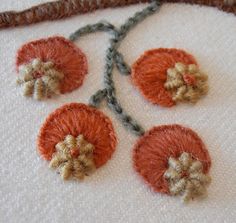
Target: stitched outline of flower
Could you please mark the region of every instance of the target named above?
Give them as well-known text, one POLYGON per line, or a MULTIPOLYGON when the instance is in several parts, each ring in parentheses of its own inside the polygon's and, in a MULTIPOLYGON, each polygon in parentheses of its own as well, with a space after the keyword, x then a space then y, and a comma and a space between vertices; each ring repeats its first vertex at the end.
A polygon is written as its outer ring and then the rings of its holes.
MULTIPOLYGON (((179 195, 179 193, 172 193, 171 191, 172 185, 166 177, 165 175, 170 165, 174 166, 174 159, 177 160, 184 153, 188 153, 194 161, 198 161, 197 164, 201 163, 199 170, 201 170, 204 175, 208 174, 211 164, 211 160, 208 152, 204 144, 200 138, 195 132, 188 128, 178 125, 164 125, 160 126, 154 127, 139 138, 137 142, 134 147, 133 154, 133 163, 134 167, 137 172, 143 179, 154 191, 171 195, 179 195)), ((186 200, 197 197, 197 193, 192 196, 186 197, 186 200)), ((181 196, 185 188, 183 187, 180 192, 181 196)), ((205 184, 201 186, 206 186, 209 184, 205 184)), ((175 168, 179 169, 180 165, 175 168)), ((200 192, 198 195, 200 196, 200 192)))
MULTIPOLYGON (((175 65, 182 64, 192 67, 194 64, 197 68, 197 63, 194 57, 184 51, 179 49, 165 48, 159 48, 146 51, 133 65, 131 74, 133 83, 139 90, 144 97, 153 104, 157 104, 166 107, 170 107, 176 104, 177 99, 181 98, 175 98, 175 88, 173 85, 173 89, 168 86, 168 80, 173 73, 173 70, 170 68, 175 68, 175 65), (166 89, 165 85, 168 87, 166 89)), ((206 94, 208 89, 206 81, 207 81, 206 75, 203 75, 199 70, 197 71, 198 77, 198 81, 202 86, 202 88, 193 86, 188 86, 193 90, 186 93, 182 87, 182 92, 178 92, 178 96, 186 94, 186 98, 182 96, 183 101, 189 101, 196 102, 201 96, 206 94), (204 83, 199 81, 203 81, 204 78, 204 83), (198 94, 196 94, 196 89, 197 91, 198 94)), ((188 79, 192 77, 189 73, 184 80, 182 80, 174 84, 184 84, 184 86, 187 86, 188 79)))
MULTIPOLYGON (((34 63, 36 61, 41 61, 44 65, 53 64, 53 69, 55 75, 56 72, 60 73, 60 82, 49 80, 45 82, 56 85, 56 93, 64 94, 72 91, 78 88, 82 85, 84 78, 88 71, 87 59, 83 52, 72 42, 68 40, 63 37, 55 36, 44 39, 41 39, 24 44, 17 52, 16 63, 16 67, 17 73, 23 73, 27 76, 19 78, 23 80, 20 83, 27 81, 29 77, 28 76, 27 66, 34 63)), ((33 75, 33 79, 38 83, 34 85, 36 91, 41 95, 38 97, 34 97, 37 99, 42 99, 52 95, 52 93, 48 94, 48 87, 43 87, 45 86, 41 80, 45 74, 39 70, 41 74, 37 76, 37 72, 33 75)), ((24 91, 27 96, 31 96, 30 92, 34 91, 32 88, 33 82, 27 83, 28 86, 26 92, 24 91)), ((43 79, 49 79, 48 76, 43 79)), ((49 75, 53 77, 53 74, 49 75)))
MULTIPOLYGON (((109 118, 98 110, 90 106, 80 103, 70 103, 63 106, 57 109, 48 116, 41 128, 38 137, 38 151, 45 160, 51 161, 56 154, 59 148, 57 147, 65 140, 69 140, 66 136, 70 135, 76 138, 78 136, 83 135, 83 138, 93 147, 92 158, 96 168, 97 169, 105 164, 111 157, 114 152, 116 147, 117 141, 113 126, 109 118)), ((90 161, 86 160, 92 165, 90 161)), ((67 173, 65 178, 67 180, 67 173)))

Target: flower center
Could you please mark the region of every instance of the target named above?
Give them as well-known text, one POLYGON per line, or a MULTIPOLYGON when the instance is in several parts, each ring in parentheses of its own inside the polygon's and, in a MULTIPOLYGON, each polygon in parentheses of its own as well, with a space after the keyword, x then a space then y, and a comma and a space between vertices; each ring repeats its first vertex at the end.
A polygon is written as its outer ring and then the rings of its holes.
POLYGON ((181 174, 181 178, 188 178, 189 177, 189 173, 187 171, 183 171, 181 174))
POLYGON ((183 79, 186 84, 191 86, 195 86, 197 81, 196 80, 196 79, 193 75, 186 73, 183 75, 183 79))
POLYGON ((33 76, 35 79, 40 78, 44 75, 44 73, 40 71, 35 71, 33 74, 33 76))
POLYGON ((71 148, 70 153, 73 158, 77 158, 79 156, 80 152, 78 147, 72 149, 71 148))

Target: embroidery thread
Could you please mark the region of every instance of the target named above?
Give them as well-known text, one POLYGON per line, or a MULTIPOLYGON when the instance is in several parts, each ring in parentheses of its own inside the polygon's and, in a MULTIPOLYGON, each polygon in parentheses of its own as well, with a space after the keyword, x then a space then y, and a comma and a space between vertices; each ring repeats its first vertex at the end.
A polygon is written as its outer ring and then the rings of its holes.
POLYGON ((60 84, 60 80, 62 80, 64 76, 64 74, 58 71, 54 68, 54 63, 49 61, 50 62, 42 62, 40 58, 39 60, 38 58, 33 60, 27 64, 21 65, 19 68, 19 72, 20 76, 17 81, 18 84, 23 84, 23 95, 26 96, 33 96, 35 99, 40 100, 44 98, 49 97, 54 94, 59 94, 60 92, 59 88, 60 84))
POLYGON ((209 176, 203 173, 203 167, 202 163, 198 160, 193 160, 190 153, 183 152, 178 159, 171 157, 168 160, 168 169, 165 171, 164 176, 167 180, 169 185, 169 190, 171 195, 182 195, 182 200, 187 203, 189 200, 199 196, 203 196, 206 195, 206 186, 210 183, 211 179, 209 176))
POLYGON ((167 71, 167 79, 164 85, 164 87, 168 90, 172 92, 172 98, 175 102, 180 101, 185 101, 195 103, 199 100, 201 96, 206 94, 208 91, 208 87, 207 82, 208 76, 200 72, 198 68, 195 64, 191 64, 187 65, 179 62, 176 62, 174 68, 169 68, 167 71))
MULTIPOLYGON (((58 0, 54 2, 49 2, 31 7, 26 10, 16 12, 14 11, 9 11, 0 13, 0 28, 11 27, 22 25, 27 25, 44 21, 55 20, 64 18, 69 17, 76 14, 81 14, 93 11, 97 9, 105 8, 110 7, 115 7, 126 6, 132 4, 136 4, 144 2, 150 2, 153 0, 118 0, 114 1, 108 0, 99 1, 95 0, 68 0, 66 1, 62 0, 58 0)), ((194 4, 210 6, 216 7, 220 10, 231 13, 236 14, 236 0, 180 0, 182 1, 174 0, 163 0, 163 2, 172 2, 177 3, 182 2, 190 4, 194 4)))
POLYGON ((71 135, 67 135, 64 140, 56 144, 55 149, 56 147, 56 151, 53 155, 49 165, 52 168, 56 168, 60 169, 60 173, 63 179, 66 180, 72 177, 77 178, 75 179, 83 180, 86 175, 89 175, 95 171, 96 167, 94 162, 93 157, 94 146, 86 141, 81 133, 78 137, 75 137, 71 135))

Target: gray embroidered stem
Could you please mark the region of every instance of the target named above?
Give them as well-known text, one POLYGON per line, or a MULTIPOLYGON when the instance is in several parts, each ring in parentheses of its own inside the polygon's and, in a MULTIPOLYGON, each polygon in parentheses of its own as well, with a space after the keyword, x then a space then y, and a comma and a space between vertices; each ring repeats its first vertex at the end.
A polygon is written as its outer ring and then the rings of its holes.
MULTIPOLYGON (((106 21, 100 21, 100 22, 93 24, 89 24, 79 29, 70 35, 69 38, 71 41, 75 41, 80 37, 84 35, 100 31, 108 32, 114 35, 114 34, 118 32, 114 26, 108 22, 106 21)), ((115 60, 117 67, 121 74, 128 75, 130 74, 130 68, 124 60, 122 54, 116 51, 115 60)))
POLYGON ((93 24, 89 24, 79 29, 70 35, 69 38, 72 41, 74 41, 80 37, 86 34, 93 33, 99 31, 111 32, 112 33, 117 32, 115 27, 111 24, 106 21, 100 21, 100 22, 93 24))
POLYGON ((144 134, 144 129, 130 116, 125 112, 119 103, 116 98, 114 82, 112 78, 112 73, 114 66, 114 61, 117 54, 116 55, 116 50, 119 45, 119 44, 125 37, 130 30, 136 25, 143 20, 148 16, 154 13, 158 9, 160 5, 159 1, 154 1, 147 7, 141 11, 136 13, 133 17, 129 18, 120 28, 118 33, 110 40, 110 46, 107 51, 106 62, 104 76, 104 83, 107 90, 107 95, 106 97, 108 105, 116 114, 120 119, 124 125, 126 127, 132 131, 135 134, 139 136, 144 134))
POLYGON ((107 31, 111 32, 113 36, 110 40, 110 45, 106 53, 106 61, 104 75, 104 81, 105 89, 97 91, 90 99, 90 105, 98 107, 101 101, 106 98, 109 108, 113 110, 114 112, 122 122, 126 128, 130 129, 134 134, 139 136, 144 134, 144 129, 129 115, 125 112, 116 98, 114 82, 112 77, 112 73, 115 64, 121 73, 126 75, 130 74, 130 68, 125 62, 122 55, 116 50, 119 46, 121 41, 125 38, 128 32, 148 16, 152 14, 159 9, 160 3, 158 0, 155 0, 147 7, 141 11, 134 14, 134 16, 129 18, 120 28, 119 30, 116 30, 114 26, 106 22, 97 23, 93 25, 89 25, 78 30, 70 36, 70 40, 76 40, 80 36, 89 33, 97 31, 107 31))
POLYGON ((141 11, 140 12, 136 12, 133 17, 128 18, 128 20, 120 27, 119 34, 119 41, 123 40, 129 31, 133 28, 140 22, 142 21, 147 17, 151 15, 156 12, 159 8, 161 3, 157 0, 154 0, 152 3, 141 11))
POLYGON ((101 90, 98 90, 95 94, 91 96, 89 100, 89 104, 94 107, 99 107, 99 106, 102 101, 107 95, 107 90, 105 89, 101 90))
POLYGON ((107 96, 106 97, 108 105, 114 112, 122 122, 124 126, 131 130, 135 135, 143 135, 144 131, 142 127, 130 116, 125 112, 119 103, 116 98, 115 91, 114 82, 112 78, 112 73, 114 66, 114 56, 116 44, 112 39, 110 42, 110 46, 107 51, 106 62, 104 76, 104 84, 106 88, 107 92, 107 96))
MULTIPOLYGON (((136 12, 133 17, 128 18, 126 22, 122 25, 118 31, 118 35, 114 38, 114 43, 115 41, 117 45, 116 48, 118 47, 120 42, 125 38, 128 32, 147 17, 151 15, 157 11, 158 10, 161 3, 157 0, 154 0, 152 3, 141 11, 140 12, 136 12)), ((125 61, 123 55, 117 51, 116 52, 114 55, 114 59, 117 67, 120 72, 125 75, 129 75, 131 70, 129 66, 125 61)))
POLYGON ((120 52, 116 51, 116 53, 114 57, 115 62, 118 70, 119 70, 121 74, 125 75, 129 75, 131 73, 131 69, 129 65, 124 61, 124 57, 123 56, 120 52))

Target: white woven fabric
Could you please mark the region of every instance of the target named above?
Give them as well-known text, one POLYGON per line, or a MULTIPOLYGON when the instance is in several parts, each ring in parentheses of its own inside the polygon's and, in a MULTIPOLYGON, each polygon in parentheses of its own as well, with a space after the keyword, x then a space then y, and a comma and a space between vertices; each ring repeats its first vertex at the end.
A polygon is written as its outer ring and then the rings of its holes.
MULTIPOLYGON (((47 22, 31 26, 4 30, 0 30, 0 94, 0 140, 1 144, 0 165, 0 223, 21 223, 25 222, 60 223, 66 222, 107 223, 113 222, 118 223, 186 222, 219 223, 224 222, 231 223, 236 221, 236 143, 235 139, 236 129, 236 17, 212 8, 186 5, 182 4, 165 4, 158 13, 150 17, 136 27, 123 42, 120 49, 130 65, 147 49, 162 47, 174 47, 184 49, 195 56, 201 67, 209 76, 210 91, 208 96, 198 102, 195 106, 185 105, 180 105, 170 109, 154 106, 147 102, 132 85, 129 77, 120 76, 118 72, 114 73, 118 97, 126 110, 148 129, 155 125, 171 123, 179 123, 190 127, 200 135, 206 144, 210 153, 213 165, 211 169, 212 183, 208 189, 209 193, 208 198, 202 201, 195 201, 186 206, 182 204, 179 199, 152 192, 132 168, 132 148, 137 138, 125 130, 108 108, 101 109, 112 119, 119 140, 119 144, 111 160, 83 183, 69 182, 64 183, 56 173, 47 167, 47 162, 41 159, 36 151, 36 138, 41 125, 50 112, 68 102, 82 102, 87 103, 89 96, 102 87, 103 69, 105 52, 108 42, 108 34, 94 34, 83 38, 75 43, 86 53, 89 64, 89 74, 81 88, 69 94, 43 102, 38 102, 21 96, 21 88, 15 87, 15 55, 18 48, 27 41, 59 34, 67 37, 76 29, 86 24, 105 19, 117 25, 122 24, 128 16, 132 15, 136 11, 141 9, 146 5, 139 5, 118 9, 109 9, 56 22, 47 22)), ((17 1, 11 0, 1 0, 0 10, 22 9, 40 2, 32 0, 17 1)))

